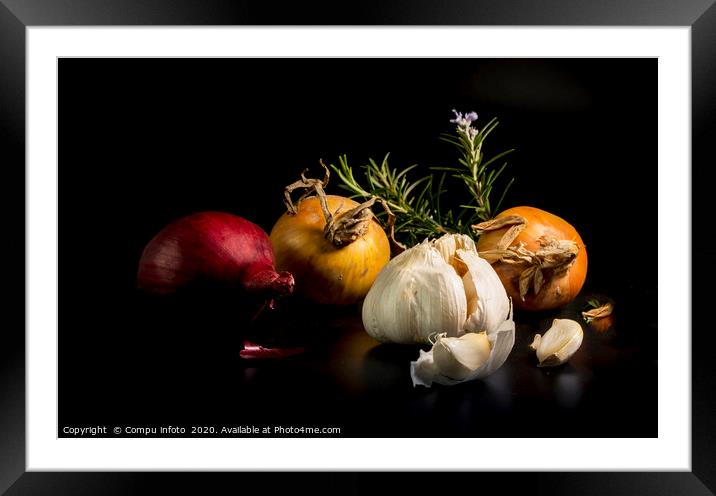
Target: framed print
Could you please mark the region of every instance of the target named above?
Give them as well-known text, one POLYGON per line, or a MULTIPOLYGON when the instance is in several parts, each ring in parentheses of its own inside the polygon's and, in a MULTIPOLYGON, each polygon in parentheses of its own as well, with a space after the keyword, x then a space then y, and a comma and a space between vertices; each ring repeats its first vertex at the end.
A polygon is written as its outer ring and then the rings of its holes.
MULTIPOLYGON (((276 14, 254 4, 141 5, 131 2, 89 6, 79 2, 60 12, 41 2, 4 2, 2 8, 2 115, 7 184, 24 184, 24 218, 9 221, 25 242, 7 243, 25 262, 25 293, 12 292, 9 308, 25 308, 24 326, 8 326, 3 365, 3 483, 7 494, 79 493, 140 486, 150 492, 170 482, 170 476, 145 472, 236 472, 221 477, 257 477, 264 471, 354 472, 346 475, 296 474, 296 482, 370 488, 376 471, 458 471, 494 486, 580 488, 582 493, 631 493, 636 488, 708 495, 714 486, 710 337, 699 325, 710 251, 700 188, 707 187, 714 108, 713 31, 716 9, 706 4, 649 8, 634 1, 619 11, 561 9, 559 1, 532 17, 516 2, 478 11, 468 3, 438 13, 422 3, 407 11, 392 3, 356 12, 353 19, 327 8, 318 18, 292 17, 295 6, 276 14)), ((175 475, 184 488, 205 485, 207 475, 175 475)))

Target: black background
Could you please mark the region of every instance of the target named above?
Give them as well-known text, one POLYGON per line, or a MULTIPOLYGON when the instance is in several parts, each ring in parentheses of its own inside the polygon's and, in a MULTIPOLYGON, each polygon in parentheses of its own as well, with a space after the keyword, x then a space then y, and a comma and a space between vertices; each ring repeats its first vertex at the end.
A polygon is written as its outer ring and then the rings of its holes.
POLYGON ((441 59, 382 60, 279 59, 123 60, 60 59, 59 101, 59 415, 60 425, 207 425, 264 423, 337 425, 346 436, 656 436, 656 110, 656 60, 487 60, 441 59), (524 349, 531 333, 557 314, 517 315, 519 339, 507 365, 486 384, 470 383, 450 388, 412 389, 407 365, 418 349, 366 345, 356 307, 334 310, 301 309, 309 315, 296 319, 297 304, 288 302, 258 327, 326 344, 306 355, 278 363, 246 364, 238 358, 238 336, 248 330, 231 319, 231 308, 146 299, 134 290, 137 263, 143 246, 166 222, 200 210, 224 210, 248 217, 268 231, 282 211, 281 190, 306 166, 316 172, 319 157, 332 162, 344 152, 355 166, 391 151, 392 165, 446 165, 456 154, 437 135, 450 129, 451 109, 477 110, 482 124, 494 116, 502 122, 487 142, 487 154, 514 147, 507 173, 517 179, 503 206, 530 204, 564 217, 578 229, 588 247, 591 267, 583 294, 607 295, 617 303, 617 330, 586 341, 582 360, 553 371, 537 370, 524 349))

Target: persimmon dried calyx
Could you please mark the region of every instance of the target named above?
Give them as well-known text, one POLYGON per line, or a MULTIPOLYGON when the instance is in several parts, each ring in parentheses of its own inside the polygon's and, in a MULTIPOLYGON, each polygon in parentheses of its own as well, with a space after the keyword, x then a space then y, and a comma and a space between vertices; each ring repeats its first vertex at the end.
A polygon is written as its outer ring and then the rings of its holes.
POLYGON ((607 317, 611 315, 613 311, 613 304, 608 302, 603 304, 596 299, 592 299, 587 301, 590 309, 582 312, 582 316, 586 323, 590 323, 595 320, 607 317))

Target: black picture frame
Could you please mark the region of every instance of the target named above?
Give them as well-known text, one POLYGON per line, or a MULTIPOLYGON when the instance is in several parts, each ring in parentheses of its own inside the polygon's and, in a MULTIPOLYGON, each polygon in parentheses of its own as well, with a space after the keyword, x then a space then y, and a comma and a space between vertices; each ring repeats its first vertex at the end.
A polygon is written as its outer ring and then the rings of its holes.
MULTIPOLYGON (((692 472, 540 473, 514 473, 508 477, 499 473, 465 474, 465 478, 479 479, 479 487, 493 486, 506 489, 555 494, 712 494, 716 492, 716 404, 713 351, 714 337, 704 319, 708 295, 706 284, 714 270, 708 262, 716 250, 709 247, 706 230, 697 227, 708 225, 709 204, 704 200, 716 154, 711 142, 716 132, 716 7, 713 0, 628 0, 608 4, 586 0, 548 0, 537 3, 530 0, 456 0, 447 4, 424 0, 376 1, 352 3, 317 1, 306 2, 230 0, 65 0, 0 0, 0 133, 5 212, 5 226, 15 243, 4 243, 9 261, 25 260, 25 219, 18 214, 25 207, 25 29, 32 26, 147 25, 428 25, 691 26, 692 54, 692 266, 700 269, 692 272, 692 389, 692 472)), ((218 481, 265 484, 266 474, 53 473, 25 472, 25 317, 24 264, 11 261, 9 269, 19 286, 10 286, 4 296, 6 315, 15 315, 19 321, 6 320, 0 352, 0 493, 9 495, 167 493, 169 485, 181 487, 184 492, 207 493, 207 486, 218 481)), ((271 478, 271 490, 296 490, 297 486, 351 494, 377 486, 378 474, 295 474, 288 478, 271 478)), ((441 478, 428 474, 415 474, 401 481, 403 491, 426 490, 430 484, 441 485, 441 478)))

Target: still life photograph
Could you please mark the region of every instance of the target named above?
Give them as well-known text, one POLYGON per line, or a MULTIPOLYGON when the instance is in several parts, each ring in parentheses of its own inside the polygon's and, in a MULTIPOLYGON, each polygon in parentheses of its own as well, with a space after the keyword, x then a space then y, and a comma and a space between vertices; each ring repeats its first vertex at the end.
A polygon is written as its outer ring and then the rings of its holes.
POLYGON ((58 333, 58 437, 613 438, 657 438, 657 60, 652 58, 215 58, 63 58, 58 61, 59 302, 58 333))

